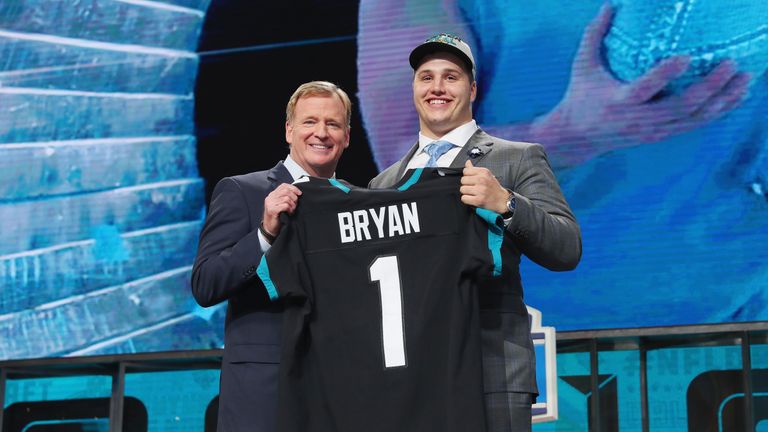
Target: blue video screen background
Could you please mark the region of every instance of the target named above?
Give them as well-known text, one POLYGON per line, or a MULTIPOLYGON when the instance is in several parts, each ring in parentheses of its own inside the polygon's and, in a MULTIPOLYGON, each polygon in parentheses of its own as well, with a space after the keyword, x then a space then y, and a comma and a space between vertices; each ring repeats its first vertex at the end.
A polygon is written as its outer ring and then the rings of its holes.
POLYGON ((198 175, 193 117, 193 89, 199 61, 195 51, 209 0, 184 0, 145 4, 117 1, 67 2, 44 0, 0 2, 0 218, 3 222, 0 238, 0 359, 165 350, 215 346, 220 337, 205 318, 212 314, 196 314, 189 293, 190 270, 205 209, 203 181, 198 175))
POLYGON ((508 139, 540 142, 545 147, 562 188, 580 224, 583 237, 583 258, 575 272, 554 273, 524 261, 522 272, 526 303, 541 310, 546 324, 565 330, 768 320, 768 153, 768 3, 757 0, 721 1, 613 0, 614 19, 600 19, 601 1, 566 2, 551 0, 524 2, 514 0, 427 2, 362 0, 358 41, 359 95, 363 119, 379 168, 397 161, 414 143, 418 124, 411 95, 411 71, 405 61, 410 50, 429 35, 445 30, 459 35, 475 47, 478 93, 474 106, 475 118, 483 129, 508 139), (651 68, 675 54, 690 56, 688 71, 662 87, 654 90, 651 68), (722 74, 735 78, 715 93, 713 79, 722 74), (733 61, 731 75, 716 67, 727 60, 733 61), (640 104, 632 88, 648 92, 640 104), (736 71, 750 75, 736 79, 736 71))
MULTIPOLYGON (((526 302, 544 312, 544 324, 566 330, 768 320, 768 81, 768 3, 761 1, 613 1, 616 11, 606 37, 597 39, 599 69, 589 69, 576 60, 579 44, 601 8, 601 1, 361 1, 356 15, 353 33, 313 35, 295 25, 296 15, 242 15, 275 22, 272 28, 239 22, 230 31, 296 34, 281 40, 250 41, 263 47, 239 54, 252 67, 216 65, 235 87, 275 70, 292 79, 259 87, 262 103, 242 110, 264 132, 274 133, 273 147, 281 146, 282 120, 263 124, 266 113, 281 113, 290 93, 304 80, 335 80, 356 97, 352 147, 339 166, 339 177, 361 184, 401 156, 414 143, 418 127, 410 89, 412 71, 406 59, 411 48, 435 32, 451 31, 472 42, 478 66, 478 97, 473 110, 480 126, 506 139, 533 140, 543 143, 565 194, 583 229, 584 257, 576 272, 552 273, 523 261, 526 302), (690 127, 668 120, 660 102, 683 96, 727 57, 751 77, 744 100, 723 115, 690 127), (618 102, 605 111, 592 110, 597 102, 618 100, 623 85, 642 78, 658 60, 681 52, 692 55, 690 72, 648 100, 647 117, 627 118, 618 102), (302 42, 324 59, 321 75, 309 70, 301 82, 290 75, 306 65, 293 46, 302 42), (568 101, 579 119, 536 133, 568 101), (339 40, 355 48, 357 69, 335 61, 339 40), (570 89, 574 78, 586 83, 580 100, 570 89), (650 131, 638 140, 633 123, 649 124, 650 131)), ((220 176, 203 173, 208 156, 237 140, 202 146, 212 129, 196 112, 201 101, 198 77, 203 55, 197 48, 208 11, 225 0, 93 1, 16 0, 0 2, 0 267, 0 359, 121 353, 222 347, 224 305, 202 310, 192 300, 188 283, 208 191, 220 176)), ((250 158, 266 169, 286 154, 283 146, 279 157, 263 154, 250 158)), ((218 92, 223 104, 243 104, 236 93, 218 92)), ((350 5, 331 1, 329 16, 350 5)))

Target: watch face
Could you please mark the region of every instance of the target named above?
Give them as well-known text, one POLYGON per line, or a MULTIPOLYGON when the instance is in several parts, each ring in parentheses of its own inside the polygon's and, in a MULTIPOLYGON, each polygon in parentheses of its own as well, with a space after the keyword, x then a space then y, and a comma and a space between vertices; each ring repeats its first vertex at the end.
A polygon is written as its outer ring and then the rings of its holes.
POLYGON ((513 212, 515 210, 516 202, 514 195, 510 197, 510 198, 507 202, 507 207, 509 212, 513 212))

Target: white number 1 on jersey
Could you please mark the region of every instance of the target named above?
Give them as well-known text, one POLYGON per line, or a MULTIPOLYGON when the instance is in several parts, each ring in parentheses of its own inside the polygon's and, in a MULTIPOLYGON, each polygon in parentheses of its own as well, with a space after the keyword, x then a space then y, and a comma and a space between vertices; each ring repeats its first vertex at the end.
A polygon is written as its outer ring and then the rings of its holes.
POLYGON ((385 368, 400 367, 406 365, 404 338, 402 303, 402 297, 397 256, 381 256, 374 259, 369 268, 371 282, 378 282, 381 300, 382 338, 385 368))

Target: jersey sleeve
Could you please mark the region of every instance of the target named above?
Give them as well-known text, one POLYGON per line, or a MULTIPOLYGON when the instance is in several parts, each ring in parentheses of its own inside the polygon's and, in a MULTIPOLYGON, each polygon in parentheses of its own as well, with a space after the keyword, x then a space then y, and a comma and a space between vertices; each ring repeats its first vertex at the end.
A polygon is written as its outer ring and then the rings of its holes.
POLYGON ((499 214, 492 211, 480 208, 476 208, 469 224, 468 243, 470 262, 470 266, 478 269, 478 275, 497 277, 501 276, 503 263, 502 256, 502 245, 505 227, 503 218, 499 214))
POLYGON ((301 243, 300 224, 295 218, 283 217, 285 223, 275 241, 267 252, 263 256, 257 269, 257 274, 263 283, 271 300, 290 296, 299 297, 306 297, 305 286, 302 275, 306 275, 306 263, 301 243))

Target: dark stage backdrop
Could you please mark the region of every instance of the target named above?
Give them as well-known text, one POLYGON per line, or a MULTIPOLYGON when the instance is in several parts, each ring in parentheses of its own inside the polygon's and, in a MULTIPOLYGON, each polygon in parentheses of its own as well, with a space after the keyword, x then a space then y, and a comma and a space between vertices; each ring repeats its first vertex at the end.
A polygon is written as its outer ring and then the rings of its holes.
POLYGON ((377 172, 360 118, 360 105, 357 100, 356 45, 358 2, 345 0, 309 1, 253 2, 245 0, 214 0, 208 11, 198 50, 201 60, 195 91, 196 104, 195 120, 198 143, 198 162, 201 176, 206 179, 208 199, 216 182, 222 177, 271 168, 279 160, 284 159, 288 152, 285 136, 285 106, 291 94, 302 83, 314 80, 332 81, 345 90, 353 100, 351 146, 344 152, 336 176, 363 187, 377 172))

